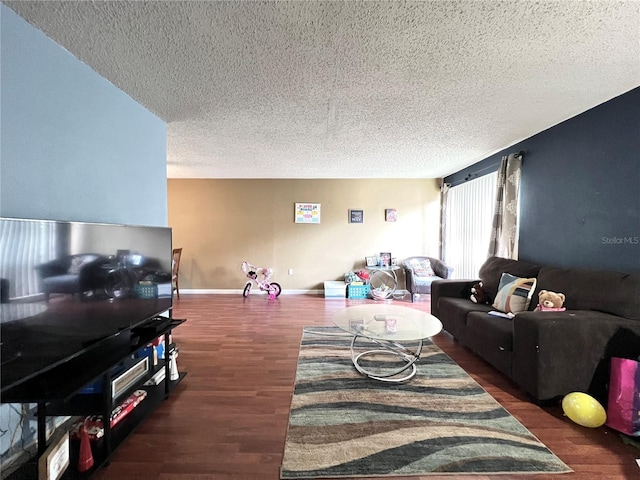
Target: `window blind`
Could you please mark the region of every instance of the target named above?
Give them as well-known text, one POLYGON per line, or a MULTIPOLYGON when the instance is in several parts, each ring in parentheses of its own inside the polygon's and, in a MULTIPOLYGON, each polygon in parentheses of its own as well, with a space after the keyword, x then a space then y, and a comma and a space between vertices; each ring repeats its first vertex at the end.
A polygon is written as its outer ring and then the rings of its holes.
POLYGON ((54 258, 55 252, 54 243, 55 233, 53 224, 36 222, 30 223, 14 222, 10 221, 3 221, 0 227, 0 250, 3 254, 0 259, 0 278, 10 278, 16 282, 9 286, 9 298, 18 299, 39 294, 39 278, 35 266, 54 258))
POLYGON ((494 208, 497 173, 492 173, 450 188, 447 195, 445 231, 445 263, 453 268, 452 278, 465 279, 476 279, 481 266, 487 258, 487 254, 491 229, 494 208))

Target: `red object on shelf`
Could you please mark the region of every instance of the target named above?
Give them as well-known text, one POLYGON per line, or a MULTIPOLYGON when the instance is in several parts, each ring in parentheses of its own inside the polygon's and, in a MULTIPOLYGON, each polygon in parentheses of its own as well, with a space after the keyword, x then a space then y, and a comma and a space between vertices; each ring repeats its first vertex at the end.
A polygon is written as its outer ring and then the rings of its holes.
MULTIPOLYGON (((146 390, 141 389, 135 391, 120 404, 113 409, 110 416, 110 426, 113 427, 137 406, 140 402, 146 398, 147 394, 146 390)), ((76 428, 71 431, 72 438, 82 438, 80 429, 84 430, 90 440, 97 440, 104 436, 104 430, 102 416, 88 416, 80 424, 76 424, 76 428)))
POLYGON ((79 427, 80 442, 80 446, 78 463, 77 468, 79 472, 84 472, 92 468, 94 464, 89 436, 83 424, 79 427))
POLYGON ((363 281, 368 282, 370 278, 369 272, 366 270, 364 269, 357 272, 356 271, 356 276, 363 280, 363 281))

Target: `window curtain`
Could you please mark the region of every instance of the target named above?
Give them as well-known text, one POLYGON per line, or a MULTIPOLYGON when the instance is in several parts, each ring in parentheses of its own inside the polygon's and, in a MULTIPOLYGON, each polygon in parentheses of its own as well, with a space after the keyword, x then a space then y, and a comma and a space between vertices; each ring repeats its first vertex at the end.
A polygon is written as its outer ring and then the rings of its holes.
POLYGON ((440 219, 441 228, 440 231, 440 259, 445 259, 446 251, 445 252, 446 244, 447 220, 447 209, 448 193, 451 185, 443 182, 440 189, 441 190, 440 219))
POLYGON ((509 154, 502 158, 500 168, 498 172, 495 205, 488 255, 514 259, 518 259, 518 223, 521 167, 523 152, 509 154))

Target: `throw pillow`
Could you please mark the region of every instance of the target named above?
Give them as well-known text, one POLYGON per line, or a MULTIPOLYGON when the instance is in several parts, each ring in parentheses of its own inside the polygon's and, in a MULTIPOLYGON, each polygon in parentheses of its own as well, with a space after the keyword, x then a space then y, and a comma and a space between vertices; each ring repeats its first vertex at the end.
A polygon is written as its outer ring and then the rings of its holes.
POLYGON ((500 280, 498 291, 492 306, 496 309, 506 313, 511 313, 516 314, 527 310, 536 285, 536 278, 520 278, 507 273, 503 273, 500 280))
POLYGON ((414 272, 414 275, 418 277, 427 277, 434 276, 435 274, 432 268, 428 259, 421 260, 414 260, 411 262, 411 266, 414 272))
POLYGON ((68 270, 68 274, 73 275, 78 275, 80 272, 81 268, 84 263, 84 258, 82 257, 73 257, 71 263, 71 264, 68 270))

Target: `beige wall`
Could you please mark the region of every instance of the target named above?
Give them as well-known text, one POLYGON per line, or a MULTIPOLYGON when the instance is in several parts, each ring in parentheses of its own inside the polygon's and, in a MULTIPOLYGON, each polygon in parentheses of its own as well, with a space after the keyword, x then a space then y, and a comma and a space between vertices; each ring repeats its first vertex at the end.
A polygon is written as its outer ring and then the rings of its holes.
MULTIPOLYGON (((398 261, 413 255, 439 256, 439 181, 432 179, 309 180, 287 179, 253 180, 169 179, 168 184, 169 225, 173 228, 173 246, 184 248, 180 271, 180 289, 242 289, 246 280, 239 267, 244 259, 258 266, 268 266, 274 269, 273 279, 281 284, 284 290, 322 289, 323 281, 342 279, 344 272, 364 267, 364 257, 390 251, 398 261), (294 224, 294 206, 295 202, 316 202, 321 204, 321 224, 294 224), (364 224, 349 224, 348 209, 364 209, 364 224), (397 208, 398 222, 384 222, 384 208, 397 208), (291 267, 294 275, 287 275, 291 267)), ((405 283, 401 275, 401 286, 405 283)))

